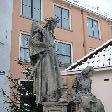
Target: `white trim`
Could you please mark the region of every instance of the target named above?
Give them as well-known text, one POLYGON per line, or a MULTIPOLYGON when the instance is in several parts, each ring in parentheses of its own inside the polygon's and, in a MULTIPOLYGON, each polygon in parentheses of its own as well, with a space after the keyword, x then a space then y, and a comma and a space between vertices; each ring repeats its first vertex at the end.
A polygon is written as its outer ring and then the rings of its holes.
POLYGON ((19 55, 18 59, 20 60, 20 52, 21 40, 21 35, 22 33, 20 31, 19 38, 19 54, 17 55, 19 55))
MULTIPOLYGON (((72 70, 66 71, 66 70, 61 72, 63 73, 61 75, 65 76, 64 75, 66 76, 69 75, 74 75, 78 74, 82 72, 82 70, 74 70, 76 71, 72 70)), ((101 67, 103 68, 100 67, 98 68, 94 68, 94 72, 96 72, 107 71, 112 70, 112 67, 101 67)), ((93 73, 93 75, 94 75, 94 74, 93 73)))
POLYGON ((72 43, 70 42, 64 41, 66 40, 60 40, 56 39, 53 41, 61 42, 67 44, 71 44, 72 46, 72 43))
POLYGON ((72 30, 72 12, 69 8, 69 12, 70 16, 69 14, 70 18, 69 17, 70 20, 70 30, 72 30))
POLYGON ((54 17, 54 7, 55 5, 64 9, 68 10, 69 12, 69 25, 70 29, 68 29, 61 27, 62 29, 71 30, 72 28, 71 29, 72 23, 72 18, 71 17, 72 13, 71 15, 71 10, 68 8, 64 6, 60 5, 56 3, 53 3, 53 14, 52 14, 54 17))
POLYGON ((70 9, 64 6, 60 5, 56 3, 53 3, 53 12, 54 10, 54 5, 55 5, 62 8, 69 10, 70 10, 70 9))
POLYGON ((43 14, 44 16, 43 7, 43 0, 41 0, 41 10, 40 8, 41 12, 41 16, 40 21, 44 21, 44 17, 43 14))
POLYGON ((68 44, 71 46, 71 63, 73 63, 73 44, 69 42, 61 40, 55 39, 54 42, 57 42, 55 41, 63 43, 68 44))
POLYGON ((22 15, 22 0, 20 0, 20 5, 21 3, 20 8, 20 15, 22 15))
POLYGON ((19 61, 20 59, 20 54, 21 56, 20 52, 21 42, 21 36, 22 34, 29 35, 30 37, 30 33, 24 32, 20 32, 19 37, 19 61))
POLYGON ((97 37, 91 36, 96 39, 101 39, 101 35, 100 24, 99 20, 94 17, 88 16, 87 16, 86 20, 87 20, 86 24, 87 23, 86 27, 87 25, 87 35, 91 37, 89 34, 88 29, 88 18, 89 18, 98 22, 98 24, 99 36, 97 37))

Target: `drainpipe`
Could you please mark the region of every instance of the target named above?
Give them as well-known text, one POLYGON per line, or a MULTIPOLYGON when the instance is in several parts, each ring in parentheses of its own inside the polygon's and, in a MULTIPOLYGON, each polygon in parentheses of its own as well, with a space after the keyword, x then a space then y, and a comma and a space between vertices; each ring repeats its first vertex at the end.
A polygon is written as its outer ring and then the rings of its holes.
POLYGON ((85 56, 87 52, 86 49, 86 40, 85 29, 84 16, 82 8, 81 11, 82 19, 83 31, 83 44, 84 50, 84 54, 85 56))

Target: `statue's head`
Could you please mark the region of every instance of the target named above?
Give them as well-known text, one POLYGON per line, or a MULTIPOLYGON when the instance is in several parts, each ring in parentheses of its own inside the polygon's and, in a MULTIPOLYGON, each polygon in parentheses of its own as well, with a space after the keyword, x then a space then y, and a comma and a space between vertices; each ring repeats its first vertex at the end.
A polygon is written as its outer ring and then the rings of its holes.
POLYGON ((47 18, 45 19, 46 23, 44 27, 46 27, 50 30, 54 30, 54 29, 59 21, 59 19, 57 18, 49 17, 51 18, 47 18))
POLYGON ((83 70, 82 70, 81 74, 86 77, 88 77, 92 74, 94 70, 92 66, 88 66, 83 70))

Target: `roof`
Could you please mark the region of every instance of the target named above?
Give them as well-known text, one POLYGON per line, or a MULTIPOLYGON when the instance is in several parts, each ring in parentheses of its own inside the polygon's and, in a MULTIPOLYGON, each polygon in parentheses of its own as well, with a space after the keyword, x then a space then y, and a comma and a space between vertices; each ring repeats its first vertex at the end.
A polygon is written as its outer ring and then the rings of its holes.
POLYGON ((102 10, 97 10, 100 8, 98 7, 94 7, 87 4, 82 0, 62 0, 65 2, 76 7, 86 11, 86 12, 90 12, 94 14, 102 17, 107 20, 112 21, 112 19, 108 13, 104 12, 100 11, 102 10))
POLYGON ((97 48, 93 51, 88 54, 76 62, 74 63, 69 67, 64 71, 80 71, 87 67, 87 66, 91 66, 95 69, 96 68, 101 68, 112 67, 112 39, 109 40, 101 46, 97 48))

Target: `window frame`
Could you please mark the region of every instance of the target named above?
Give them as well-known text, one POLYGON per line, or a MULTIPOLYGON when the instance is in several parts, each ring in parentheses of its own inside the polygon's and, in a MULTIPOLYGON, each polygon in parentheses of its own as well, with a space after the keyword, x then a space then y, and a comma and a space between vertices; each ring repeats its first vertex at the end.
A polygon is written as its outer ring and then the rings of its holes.
MULTIPOLYGON (((31 36, 30 35, 30 33, 22 32, 20 32, 19 41, 19 63, 25 64, 29 64, 30 62, 29 60, 29 63, 26 59, 26 61, 21 60, 21 42, 22 34, 25 35, 31 36)), ((29 57, 30 59, 30 54, 29 57)), ((28 47, 28 49, 29 49, 29 48, 28 47)))
POLYGON ((100 24, 99 20, 93 17, 89 16, 87 16, 87 28, 88 36, 92 38, 100 40, 101 39, 101 35, 100 24), (98 25, 98 30, 99 36, 98 37, 89 35, 88 23, 88 19, 91 19, 93 21, 97 21, 98 25))
MULTIPOLYGON (((53 17, 56 17, 54 16, 54 9, 56 5, 58 7, 62 9, 64 9, 69 11, 69 20, 68 21, 69 21, 69 29, 67 28, 62 27, 62 25, 61 26, 57 26, 57 28, 60 28, 65 30, 71 31, 72 27, 71 27, 71 22, 73 21, 71 20, 71 12, 70 9, 64 6, 55 3, 53 3, 53 14, 52 15, 53 15, 53 17)), ((63 24, 61 23, 61 24, 63 24)), ((62 15, 61 15, 62 16, 62 15)))
MULTIPOLYGON (((73 63, 73 44, 70 42, 60 40, 56 39, 54 41, 54 45, 56 41, 57 42, 65 44, 69 44, 71 49, 70 50, 70 62, 71 60, 70 64, 65 65, 63 64, 62 64, 58 67, 66 67, 67 65, 67 67, 73 63)), ((55 52, 56 54, 56 51, 55 52)))
MULTIPOLYGON (((35 19, 31 17, 32 18, 24 16, 23 13, 23 0, 20 0, 21 4, 20 15, 20 17, 26 18, 24 19, 34 20, 38 21, 38 20, 35 19)), ((40 20, 39 21, 41 21, 43 20, 43 0, 40 0, 41 4, 40 2, 40 20)), ((32 13, 32 11, 30 12, 32 13)), ((32 15, 33 14, 31 14, 31 15, 32 15)))

